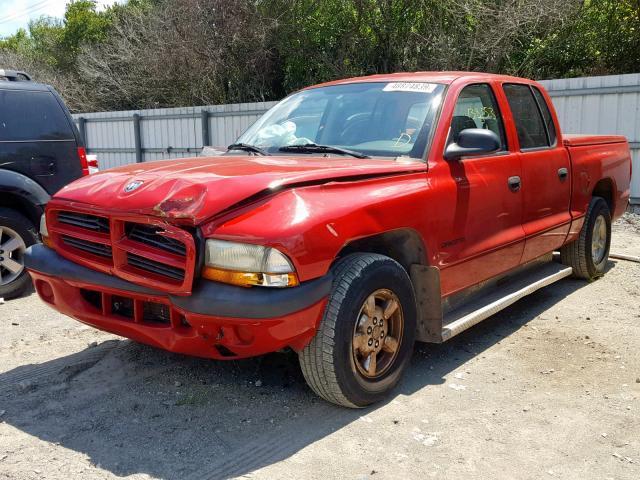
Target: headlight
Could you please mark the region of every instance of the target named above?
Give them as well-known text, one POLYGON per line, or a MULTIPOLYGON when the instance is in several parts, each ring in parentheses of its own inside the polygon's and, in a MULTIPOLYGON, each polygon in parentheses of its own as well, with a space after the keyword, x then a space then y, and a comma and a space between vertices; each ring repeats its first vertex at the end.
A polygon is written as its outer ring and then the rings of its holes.
POLYGON ((52 243, 49 237, 49 234, 46 221, 46 214, 41 215, 40 224, 40 232, 39 232, 43 243, 47 246, 51 248, 52 248, 52 243))
POLYGON ((255 285, 269 287, 286 287, 297 286, 299 282, 293 266, 286 256, 274 248, 257 245, 210 239, 206 241, 205 264, 203 275, 206 279, 247 287, 255 285))

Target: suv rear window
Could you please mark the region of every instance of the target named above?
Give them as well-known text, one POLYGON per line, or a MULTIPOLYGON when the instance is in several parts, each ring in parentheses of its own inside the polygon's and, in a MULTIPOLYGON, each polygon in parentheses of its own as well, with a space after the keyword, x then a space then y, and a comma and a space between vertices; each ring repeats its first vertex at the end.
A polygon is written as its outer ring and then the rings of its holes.
POLYGON ((74 139, 73 132, 65 113, 53 94, 49 92, 5 90, 0 89, 0 142, 5 141, 69 140, 74 139))

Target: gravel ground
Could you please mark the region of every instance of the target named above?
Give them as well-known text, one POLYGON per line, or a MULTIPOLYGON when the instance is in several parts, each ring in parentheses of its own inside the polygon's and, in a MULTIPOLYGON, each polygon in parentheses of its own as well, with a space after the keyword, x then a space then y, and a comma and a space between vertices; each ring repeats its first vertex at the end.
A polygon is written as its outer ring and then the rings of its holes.
MULTIPOLYGON (((394 397, 385 404, 358 411, 337 408, 320 401, 307 388, 293 354, 275 354, 245 361, 215 362, 174 355, 99 332, 52 311, 34 295, 0 304, 0 479, 132 478, 185 479, 243 478, 360 479, 420 478, 471 479, 639 479, 640 471, 640 264, 613 260, 605 277, 591 284, 567 279, 540 291, 443 345, 418 344, 411 367, 394 397)), ((640 256, 640 216, 627 215, 614 226, 613 251, 640 256)))

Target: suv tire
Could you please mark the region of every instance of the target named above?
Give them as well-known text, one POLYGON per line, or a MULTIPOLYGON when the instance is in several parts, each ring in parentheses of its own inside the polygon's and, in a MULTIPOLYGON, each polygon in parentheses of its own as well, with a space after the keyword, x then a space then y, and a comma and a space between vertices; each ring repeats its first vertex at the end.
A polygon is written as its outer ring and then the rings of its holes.
POLYGON ((366 253, 350 254, 338 261, 333 269, 334 280, 325 311, 315 338, 298 354, 302 370, 308 384, 319 396, 332 403, 351 408, 360 408, 381 400, 397 385, 410 360, 416 333, 416 306, 413 287, 408 274, 399 263, 383 255, 366 253))
POLYGON ((12 209, 0 207, 0 297, 8 299, 17 297, 24 293, 31 283, 30 277, 23 265, 23 256, 26 248, 36 243, 38 239, 34 225, 22 214, 12 209), (17 264, 22 268, 18 269, 17 264))

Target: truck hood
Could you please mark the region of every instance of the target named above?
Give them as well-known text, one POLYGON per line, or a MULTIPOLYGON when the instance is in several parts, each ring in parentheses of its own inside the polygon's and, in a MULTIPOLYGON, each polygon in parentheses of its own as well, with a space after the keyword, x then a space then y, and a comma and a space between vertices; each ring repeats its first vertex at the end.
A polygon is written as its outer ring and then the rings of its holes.
POLYGON ((427 170, 425 164, 416 160, 366 159, 355 159, 340 157, 293 157, 223 156, 161 161, 130 165, 105 171, 75 181, 58 192, 54 198, 90 205, 103 209, 163 217, 180 223, 197 224, 248 199, 270 194, 286 188, 336 181, 351 181, 427 170))

